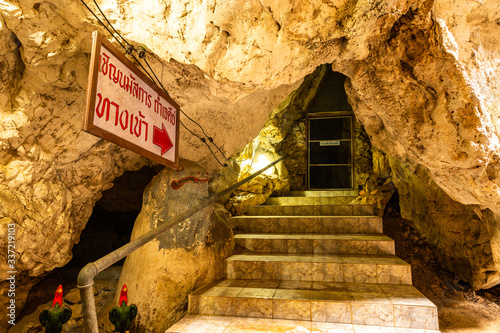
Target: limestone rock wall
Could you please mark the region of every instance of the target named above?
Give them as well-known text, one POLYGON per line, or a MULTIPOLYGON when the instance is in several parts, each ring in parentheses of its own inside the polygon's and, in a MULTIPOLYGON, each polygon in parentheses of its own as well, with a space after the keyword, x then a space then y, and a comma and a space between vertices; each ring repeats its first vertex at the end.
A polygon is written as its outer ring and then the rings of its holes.
MULTIPOLYGON (((497 29, 500 15, 499 6, 495 1, 464 5, 454 1, 435 1, 411 7, 393 26, 386 39, 374 44, 369 56, 348 71, 349 80, 347 86, 351 104, 375 146, 389 154, 403 160, 409 160, 427 170, 430 178, 454 201, 467 205, 476 205, 479 211, 489 208, 497 217, 500 209, 500 184, 497 171, 500 148, 498 135, 499 131, 498 56, 498 35, 489 32, 497 29)), ((454 237, 447 225, 434 218, 435 227, 423 233, 427 235, 434 233, 433 244, 442 245, 436 235, 440 234, 458 246, 465 245, 460 239, 467 238, 469 250, 474 241, 479 242, 474 246, 482 248, 485 243, 484 238, 470 237, 467 228, 454 237)), ((485 287, 498 283, 498 266, 485 265, 493 271, 481 272, 484 263, 472 253, 468 253, 475 262, 470 279, 476 288, 485 287)), ((479 214, 470 222, 483 231, 487 223, 479 214)), ((495 232, 491 227, 487 237, 491 239, 493 249, 497 249, 495 232)), ((471 208, 460 208, 464 215, 460 223, 467 223, 471 208)), ((418 199, 407 203, 407 211, 417 211, 418 199)), ((498 262, 499 252, 492 250, 493 262, 498 262)), ((430 202, 437 215, 446 213, 430 202)), ((412 183, 410 175, 406 174, 405 182, 412 183)), ((457 259, 465 256, 463 251, 457 253, 457 259)), ((399 188, 408 188, 399 182, 399 188)), ((422 217, 412 214, 418 221, 422 217)))
MULTIPOLYGON (((375 46, 369 56, 350 71, 350 86, 352 101, 357 115, 364 124, 375 145, 391 155, 413 160, 429 169, 432 178, 455 200, 465 204, 476 204, 500 213, 500 181, 497 174, 499 147, 499 95, 496 91, 498 87, 498 61, 495 57, 496 51, 491 49, 491 44, 498 36, 489 35, 487 41, 478 40, 472 37, 476 34, 486 38, 483 30, 499 26, 494 20, 500 16, 499 4, 488 10, 474 6, 465 16, 478 21, 480 16, 484 23, 476 28, 467 26, 456 28, 455 18, 441 17, 440 6, 427 2, 422 7, 412 9, 402 16, 391 30, 388 39, 375 46), (485 60, 461 63, 459 55, 465 54, 485 60), (476 80, 471 76, 480 71, 484 76, 482 80, 476 80), (459 36, 453 36, 447 25, 458 29, 459 36), (469 41, 454 39, 467 34, 469 41), (484 87, 483 93, 479 93, 479 86, 484 87)), ((452 2, 446 5, 449 10, 454 7, 452 2)))
POLYGON ((436 246, 436 256, 442 266, 456 274, 458 279, 470 282, 471 286, 476 289, 491 287, 498 283, 499 275, 496 271, 492 253, 491 239, 487 224, 482 222, 482 215, 478 215, 475 206, 459 204, 452 199, 431 179, 427 170, 415 163, 400 161, 394 158, 389 158, 390 165, 392 170, 392 179, 398 191, 402 217, 412 221, 417 230, 427 242, 436 246))
MULTIPOLYGON (((119 286, 125 283, 128 288, 129 302, 137 305, 139 310, 136 320, 137 332, 159 332, 165 330, 184 315, 187 308, 188 295, 197 288, 207 283, 223 278, 224 259, 231 254, 234 248, 234 240, 228 212, 219 205, 214 205, 201 211, 168 232, 129 255, 125 262, 119 282, 119 286)), ((208 182, 198 183, 189 182, 176 191, 170 185, 173 180, 178 180, 188 176, 194 176, 205 171, 200 166, 193 163, 184 162, 185 169, 179 172, 163 169, 145 189, 143 207, 135 223, 131 239, 135 239, 172 218, 197 204, 208 195, 208 182)))

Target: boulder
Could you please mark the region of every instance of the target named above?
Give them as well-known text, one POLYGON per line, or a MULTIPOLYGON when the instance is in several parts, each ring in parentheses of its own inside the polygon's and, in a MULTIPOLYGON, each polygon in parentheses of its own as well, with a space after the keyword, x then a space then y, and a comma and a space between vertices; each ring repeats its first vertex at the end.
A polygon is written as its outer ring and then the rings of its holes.
MULTIPOLYGON (((230 255, 234 249, 234 240, 229 215, 218 203, 207 207, 175 226, 166 233, 132 253, 126 259, 119 282, 119 286, 126 284, 128 288, 128 299, 130 304, 136 304, 139 310, 135 323, 138 332, 159 332, 165 330, 184 315, 187 309, 188 295, 202 285, 223 278, 224 259, 230 255)), ((196 205, 208 195, 208 182, 187 181, 180 189, 174 189, 171 185, 173 181, 204 175, 205 171, 198 164, 182 161, 183 170, 179 172, 165 169, 154 178, 144 192, 143 207, 135 223, 131 238, 133 240, 163 223, 170 223, 170 219, 196 205)), ((114 303, 118 304, 119 293, 114 303)))

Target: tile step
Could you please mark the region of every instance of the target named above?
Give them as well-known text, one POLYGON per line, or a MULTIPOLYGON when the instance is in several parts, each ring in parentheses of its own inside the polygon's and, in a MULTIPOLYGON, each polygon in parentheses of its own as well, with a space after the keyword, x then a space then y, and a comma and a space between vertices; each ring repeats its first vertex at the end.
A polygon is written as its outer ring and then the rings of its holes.
POLYGON ((375 325, 387 327, 415 328, 437 330, 438 326, 437 308, 433 303, 412 286, 408 285, 395 286, 382 284, 322 283, 315 283, 311 282, 302 284, 292 281, 274 281, 258 280, 254 281, 236 280, 222 280, 201 288, 192 293, 189 297, 189 312, 195 314, 298 320, 364 325, 375 325))
POLYGON ((400 258, 392 255, 367 255, 345 254, 304 254, 249 253, 234 255, 226 259, 226 279, 265 279, 307 281, 340 282, 365 283, 402 284, 411 284, 411 266, 400 258))
POLYGON ((389 237, 383 234, 306 234, 290 233, 286 234, 280 233, 262 233, 250 234, 247 233, 234 235, 236 244, 250 251, 255 252, 290 253, 309 253, 320 254, 324 253, 333 254, 395 254, 395 245, 393 240, 389 237))
POLYGON ((377 216, 308 216, 297 217, 295 216, 235 216, 231 218, 241 232, 248 233, 342 233, 346 233, 350 234, 363 233, 373 234, 382 233, 383 229, 383 225, 382 218, 377 216))
POLYGON ((288 206, 276 205, 269 205, 249 206, 249 210, 246 216, 265 216, 269 215, 274 216, 350 216, 361 216, 374 215, 374 209, 373 205, 366 205, 292 205, 288 206))
POLYGON ((288 197, 269 197, 264 203, 264 205, 337 205, 335 204, 342 205, 350 204, 357 199, 357 196, 341 196, 333 197, 329 196, 321 197, 311 197, 297 196, 295 197, 292 196, 288 197))
POLYGON ((311 333, 325 333, 329 332, 342 333, 441 333, 437 330, 413 329, 404 328, 358 325, 334 323, 303 321, 277 319, 253 318, 230 316, 218 316, 204 315, 188 314, 165 332, 167 333, 233 333, 237 332, 260 333, 288 333, 292 332, 311 333))
POLYGON ((356 196, 358 195, 358 191, 354 190, 325 190, 321 191, 317 190, 308 190, 304 191, 289 191, 287 195, 285 196, 300 197, 333 197, 352 196, 356 196))

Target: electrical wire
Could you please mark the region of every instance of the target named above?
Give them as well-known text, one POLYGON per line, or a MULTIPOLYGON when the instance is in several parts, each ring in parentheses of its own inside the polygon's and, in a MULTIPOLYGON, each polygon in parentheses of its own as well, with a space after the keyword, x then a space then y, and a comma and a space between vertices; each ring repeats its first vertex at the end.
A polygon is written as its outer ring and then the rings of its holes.
MULTIPOLYGON (((136 51, 133 45, 128 42, 114 27, 108 19, 95 0, 93 1, 98 10, 104 18, 105 20, 114 32, 114 33, 91 11, 93 15, 97 18, 100 24, 104 26, 109 33, 115 38, 122 48, 124 48, 127 54, 130 54, 135 61, 143 70, 149 77, 153 82, 155 82, 153 78, 150 73, 146 70, 140 62, 132 53, 132 51, 136 51), (119 39, 115 37, 115 32, 123 41, 123 42, 127 44, 127 48, 122 44, 119 39)), ((86 4, 86 6, 90 11, 90 9, 86 4)), ((150 70, 154 73, 150 66, 150 70)), ((162 89, 166 92, 164 88, 162 89)), ((83 0, 81 0, 84 4, 83 0)))
MULTIPOLYGON (((138 52, 114 27, 111 23, 107 18, 95 0, 93 0, 95 5, 108 24, 113 30, 129 47, 126 47, 117 39, 120 45, 125 49, 127 53, 134 51, 138 52)), ((209 142, 213 144, 222 155, 227 163, 228 159, 219 147, 214 143, 213 138, 206 134, 202 126, 185 113, 182 109, 179 109, 180 112, 199 127, 206 138, 208 138, 209 142)), ((139 54, 139 58, 143 58, 144 61, 160 86, 165 93, 171 98, 161 82, 145 57, 139 54)), ((213 152, 211 148, 207 142, 199 136, 197 134, 196 136, 205 143, 218 163, 224 166, 218 159, 213 152)), ((148 75, 153 82, 155 81, 148 71, 144 68, 140 61, 136 59, 134 55, 131 55, 134 59, 148 75)), ((98 19, 96 15, 92 11, 92 13, 114 38, 114 33, 112 33, 102 21, 98 19)), ((193 131, 189 131, 190 133, 194 135, 193 131)), ((90 11, 90 9, 86 4, 86 6, 90 11)), ((187 128, 183 123, 183 125, 187 130, 187 128)))
MULTIPOLYGON (((97 4, 96 0, 93 0, 94 3, 97 8, 108 24, 119 37, 130 47, 133 47, 114 27, 111 23, 107 18, 104 13, 101 9, 99 5, 97 4)), ((120 44, 123 48, 123 46, 120 42, 120 44)), ((114 36, 113 32, 112 35, 114 36)), ((101 23, 102 25, 102 22, 101 23)), ((109 32, 109 29, 108 30, 109 32)))
MULTIPOLYGON (((144 55, 134 48, 114 27, 108 19, 95 0, 93 1, 98 10, 108 24, 114 32, 113 33, 90 8, 83 0, 81 1, 84 5, 93 15, 103 27, 105 27, 109 34, 114 37, 123 49, 125 49, 126 53, 131 55, 136 62, 150 78, 154 82, 159 84, 164 92, 170 97, 168 93, 147 60, 144 55), (155 80, 151 75, 136 57, 132 54, 132 50, 138 52, 139 58, 143 59, 146 64, 153 75, 155 80), (118 35, 127 46, 124 46, 122 42, 114 36, 118 35)), ((183 115, 200 128, 203 134, 208 140, 221 154, 227 163, 228 159, 219 147, 214 143, 213 138, 206 134, 206 133, 201 125, 190 117, 181 109, 179 110, 183 115)), ((180 120, 182 126, 194 136, 200 139, 206 145, 217 162, 223 167, 227 167, 228 163, 222 164, 217 157, 210 146, 206 141, 206 139, 196 134, 192 131, 180 120)))
MULTIPOLYGON (((187 130, 194 136, 198 137, 202 142, 206 144, 206 139, 199 136, 193 132, 188 128, 187 128, 185 124, 181 121, 181 125, 187 130)), ((222 164, 216 156, 210 146, 207 143, 207 146, 210 151, 216 160, 222 167, 226 167, 226 165, 222 164)))

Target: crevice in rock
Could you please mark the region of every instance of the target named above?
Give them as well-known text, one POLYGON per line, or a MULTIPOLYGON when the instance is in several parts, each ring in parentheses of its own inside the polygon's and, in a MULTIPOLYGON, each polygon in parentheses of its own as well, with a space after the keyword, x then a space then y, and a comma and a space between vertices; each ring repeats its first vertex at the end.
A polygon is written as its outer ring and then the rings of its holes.
MULTIPOLYGON (((80 233, 79 242, 72 248, 73 258, 65 265, 26 283, 35 284, 27 297, 27 302, 16 321, 16 326, 29 328, 29 332, 42 332, 43 328, 38 321, 38 315, 41 309, 51 305, 55 290, 59 284, 63 285, 65 306, 71 307, 74 315, 71 320, 64 327, 69 330, 82 328, 81 303, 78 290, 76 286, 76 279, 79 272, 85 265, 104 256, 129 242, 134 223, 142 207, 142 195, 146 187, 163 166, 147 166, 135 172, 128 171, 113 181, 115 185, 110 189, 102 193, 102 198, 96 203, 92 214, 84 230, 80 233)), ((105 322, 108 309, 107 304, 113 300, 121 268, 125 258, 107 269, 102 280, 96 281, 95 286, 97 310, 98 310, 99 322, 105 322)))

